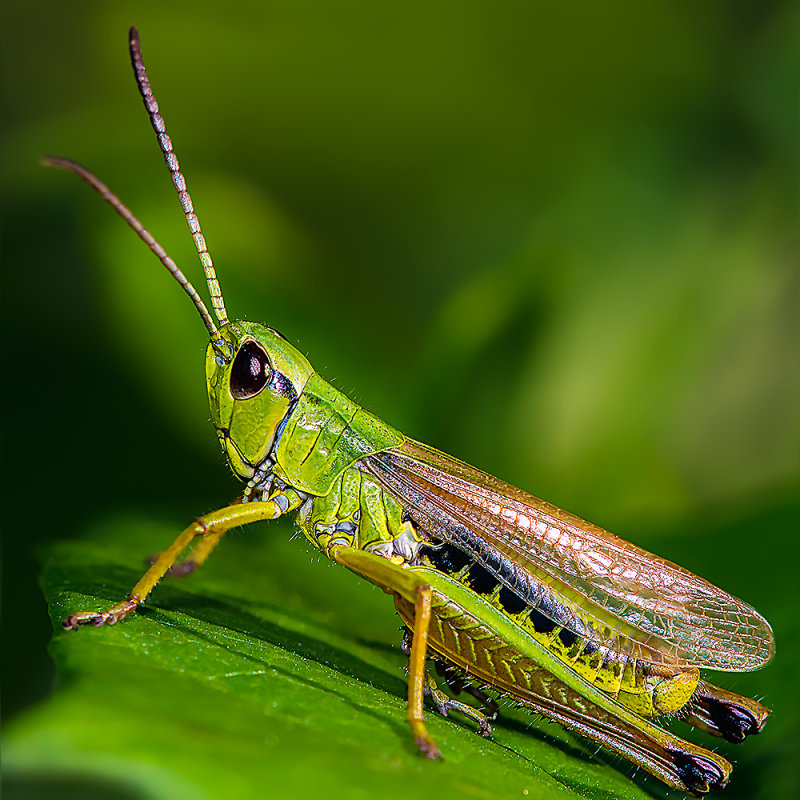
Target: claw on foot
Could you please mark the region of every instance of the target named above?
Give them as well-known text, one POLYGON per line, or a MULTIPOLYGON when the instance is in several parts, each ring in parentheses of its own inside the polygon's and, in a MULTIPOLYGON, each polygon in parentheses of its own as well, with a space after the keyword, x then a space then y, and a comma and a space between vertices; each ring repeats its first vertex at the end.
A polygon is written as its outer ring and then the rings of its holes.
POLYGON ((427 731, 423 722, 419 720, 409 720, 416 745, 424 756, 429 759, 434 760, 442 759, 441 753, 436 743, 427 731))
POLYGON ((439 749, 435 742, 430 736, 427 735, 423 738, 415 738, 415 741, 423 756, 431 760, 444 760, 439 749))
POLYGON ((138 599, 129 599, 117 604, 107 611, 79 612, 68 616, 61 622, 63 630, 76 630, 82 625, 92 625, 98 627, 106 625, 113 625, 125 618, 128 614, 135 610, 139 603, 138 599))

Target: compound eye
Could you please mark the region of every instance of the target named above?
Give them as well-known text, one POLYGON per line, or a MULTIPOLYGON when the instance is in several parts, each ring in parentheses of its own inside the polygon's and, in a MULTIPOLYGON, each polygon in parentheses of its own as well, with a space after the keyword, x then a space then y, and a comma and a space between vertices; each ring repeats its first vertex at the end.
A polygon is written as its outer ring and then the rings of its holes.
POLYGON ((269 380, 272 370, 267 354, 261 346, 253 341, 248 341, 239 350, 232 365, 230 377, 230 388, 232 396, 238 400, 249 399, 260 393, 269 380))

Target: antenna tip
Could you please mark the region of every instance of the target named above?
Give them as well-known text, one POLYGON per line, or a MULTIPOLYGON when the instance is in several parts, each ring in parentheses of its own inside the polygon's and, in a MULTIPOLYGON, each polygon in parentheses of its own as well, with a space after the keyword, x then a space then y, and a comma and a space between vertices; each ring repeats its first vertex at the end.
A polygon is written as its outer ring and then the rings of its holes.
POLYGON ((40 158, 40 162, 43 166, 52 167, 56 167, 66 169, 73 169, 77 162, 72 161, 72 160, 60 157, 47 155, 40 158))
POLYGON ((137 29, 135 26, 131 26, 129 30, 129 43, 139 42, 139 34, 137 29))

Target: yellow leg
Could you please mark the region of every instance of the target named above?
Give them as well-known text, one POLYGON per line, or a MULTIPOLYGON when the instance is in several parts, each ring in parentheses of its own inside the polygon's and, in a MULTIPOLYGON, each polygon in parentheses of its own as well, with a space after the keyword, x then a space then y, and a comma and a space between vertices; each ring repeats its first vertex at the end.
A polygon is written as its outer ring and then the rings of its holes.
MULTIPOLYGON (((177 561, 170 566, 165 575, 176 577, 184 577, 191 574, 204 564, 213 550, 227 531, 223 529, 215 533, 208 533, 202 537, 200 541, 192 547, 190 554, 183 560, 177 561)), ((229 506, 233 506, 245 502, 243 496, 239 496, 229 506)), ((154 564, 159 557, 155 555, 147 558, 147 563, 154 564)))
MULTIPOLYGON (((199 543, 194 545, 189 555, 181 561, 177 561, 170 566, 165 574, 172 577, 185 577, 195 572, 205 561, 227 531, 222 530, 215 533, 208 533, 202 537, 199 543)), ((153 564, 157 561, 159 556, 152 556, 147 559, 147 563, 153 564)))
POLYGON ((388 591, 399 595, 414 604, 415 612, 413 637, 409 662, 408 697, 407 718, 415 741, 420 750, 427 758, 438 759, 442 757, 438 747, 426 728, 423 715, 423 704, 426 674, 425 662, 432 603, 432 592, 430 586, 407 569, 382 557, 342 545, 334 545, 328 553, 332 559, 388 591))
POLYGON ((227 531, 223 530, 215 533, 205 535, 193 548, 190 555, 190 559, 195 568, 199 568, 207 559, 212 551, 227 531))
POLYGON ((117 603, 106 611, 76 612, 63 620, 62 627, 67 630, 73 630, 84 624, 91 624, 98 626, 117 623, 142 604, 159 581, 175 562, 190 543, 198 536, 207 536, 212 543, 203 549, 203 561, 225 532, 232 528, 258 521, 274 519, 280 516, 284 511, 273 501, 232 505, 199 518, 181 533, 167 550, 160 554, 126 599, 117 603))
POLYGON ((417 598, 415 604, 415 616, 414 633, 409 661, 408 702, 407 718, 417 746, 427 758, 437 759, 442 757, 437 745, 428 732, 424 723, 423 704, 426 672, 425 661, 431 613, 432 594, 430 586, 423 586, 417 588, 417 598))

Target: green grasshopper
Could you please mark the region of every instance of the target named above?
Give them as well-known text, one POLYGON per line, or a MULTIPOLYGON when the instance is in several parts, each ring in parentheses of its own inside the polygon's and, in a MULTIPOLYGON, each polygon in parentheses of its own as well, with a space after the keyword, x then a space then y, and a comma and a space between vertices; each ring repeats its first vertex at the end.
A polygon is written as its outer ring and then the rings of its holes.
POLYGON ((231 469, 247 486, 233 504, 195 520, 154 562, 126 599, 105 610, 73 613, 62 622, 65 629, 117 623, 139 607, 166 573, 187 574, 204 563, 225 532, 237 526, 294 513, 301 531, 321 553, 390 593, 407 630, 403 645, 409 657, 407 718, 417 746, 428 759, 441 755, 423 720, 423 698, 429 695, 438 713, 458 712, 474 721, 487 736, 498 707, 479 687, 487 688, 627 758, 668 785, 696 796, 726 786, 732 767, 722 756, 681 739, 653 723, 658 717, 673 717, 734 743, 762 730, 769 712, 763 705, 703 681, 699 668, 744 672, 764 666, 775 652, 771 626, 753 608, 689 572, 487 474, 408 437, 351 401, 316 372, 304 355, 276 331, 260 323, 229 320, 210 255, 143 64, 137 30, 131 29, 128 43, 137 83, 174 183, 204 269, 215 319, 185 275, 128 209, 92 173, 73 161, 49 157, 44 163, 76 172, 128 222, 190 296, 210 335, 204 367, 212 422, 231 469), (485 705, 485 713, 444 693, 426 669, 430 655, 454 691, 465 689, 485 705), (195 546, 184 562, 177 560, 193 542, 195 546))

